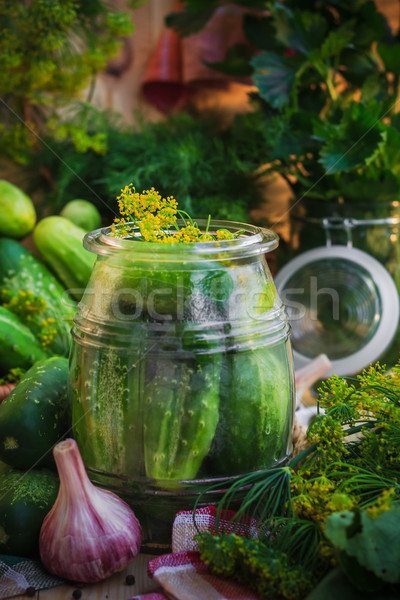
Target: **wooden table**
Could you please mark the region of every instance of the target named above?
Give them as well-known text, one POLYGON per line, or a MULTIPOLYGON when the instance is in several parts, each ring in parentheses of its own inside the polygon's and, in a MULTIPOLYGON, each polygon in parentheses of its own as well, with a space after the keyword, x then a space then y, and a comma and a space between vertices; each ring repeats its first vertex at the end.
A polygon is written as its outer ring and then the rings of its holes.
MULTIPOLYGON (((123 571, 112 576, 103 582, 91 585, 87 584, 79 586, 82 592, 81 600, 127 600, 133 596, 153 591, 159 587, 156 583, 147 576, 147 563, 155 556, 146 554, 139 554, 139 556, 123 571), (132 574, 135 578, 135 585, 127 585, 125 579, 128 574, 132 574)), ((46 590, 38 591, 34 597, 34 600, 73 600, 72 592, 78 588, 73 584, 67 584, 46 590)), ((26 594, 12 598, 20 600, 27 600, 26 594)))

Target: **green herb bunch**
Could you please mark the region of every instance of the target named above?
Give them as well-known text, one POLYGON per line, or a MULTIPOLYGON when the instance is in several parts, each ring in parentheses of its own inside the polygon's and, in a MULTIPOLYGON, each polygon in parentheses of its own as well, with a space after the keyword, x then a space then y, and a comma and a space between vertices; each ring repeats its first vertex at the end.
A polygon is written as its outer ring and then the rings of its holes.
POLYGON ((320 582, 318 587, 310 595, 310 599, 330 598, 329 594, 340 579, 349 594, 359 590, 379 592, 385 599, 400 591, 400 459, 399 454, 400 430, 400 362, 388 373, 378 363, 366 370, 353 381, 334 376, 322 385, 319 398, 320 413, 308 429, 308 447, 290 461, 286 467, 251 474, 236 481, 227 491, 218 507, 216 529, 219 535, 201 534, 197 536, 202 557, 214 573, 236 578, 256 590, 261 598, 283 597, 289 600, 303 599, 320 582), (240 504, 233 521, 239 526, 253 518, 259 523, 257 540, 247 539, 223 530, 223 511, 233 507, 238 500, 240 504), (242 493, 246 486, 251 486, 247 493, 242 493))
POLYGON ((78 150, 83 151, 91 148, 100 153, 105 151, 105 140, 102 132, 90 131, 87 126, 87 111, 90 106, 90 96, 93 89, 95 75, 103 69, 110 58, 116 54, 121 44, 121 38, 133 31, 129 14, 112 9, 102 0, 22 0, 15 2, 0 0, 0 61, 2 65, 2 75, 0 79, 0 143, 2 155, 22 164, 28 163, 32 152, 38 145, 36 134, 43 136, 47 132, 56 139, 70 138, 78 150), (73 102, 87 85, 91 85, 88 102, 73 102), (69 106, 61 118, 60 107, 69 106))
MULTIPOLYGON (((270 162, 270 172, 279 173, 287 180, 297 200, 305 197, 337 202, 340 198, 351 202, 389 202, 398 196, 400 189, 400 124, 398 99, 400 68, 400 37, 391 33, 385 18, 372 0, 299 0, 271 1, 247 0, 239 3, 250 11, 243 18, 243 32, 255 50, 253 57, 249 58, 248 47, 237 45, 229 50, 225 61, 214 65, 218 69, 233 74, 251 74, 258 91, 253 97, 263 116, 261 127, 264 140, 263 162, 270 162)), ((195 0, 183 0, 185 12, 169 14, 167 22, 185 36, 201 29, 221 2, 213 0, 200 3, 195 0)))
POLYGON ((258 124, 258 114, 241 114, 231 128, 221 130, 221 124, 215 119, 197 119, 186 113, 173 115, 165 121, 156 123, 142 123, 136 128, 124 126, 114 115, 91 112, 92 129, 104 132, 108 152, 102 157, 89 148, 83 155, 67 140, 56 143, 52 141, 37 155, 35 164, 46 168, 52 175, 56 186, 48 192, 47 200, 54 210, 60 208, 69 200, 76 198, 85 198, 96 204, 103 214, 113 218, 115 198, 121 191, 121 182, 135 181, 137 189, 150 189, 154 185, 164 197, 171 195, 178 198, 182 209, 200 219, 212 214, 213 218, 247 222, 250 210, 261 200, 261 173, 257 172, 261 150, 264 143, 258 124))

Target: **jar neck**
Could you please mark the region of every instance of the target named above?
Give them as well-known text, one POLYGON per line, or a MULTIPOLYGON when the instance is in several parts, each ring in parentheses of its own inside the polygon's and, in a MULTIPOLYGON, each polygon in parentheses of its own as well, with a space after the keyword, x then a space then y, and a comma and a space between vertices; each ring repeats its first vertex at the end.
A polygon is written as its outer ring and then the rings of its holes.
MULTIPOLYGON (((195 221, 202 232, 208 227, 208 232, 213 232, 219 229, 226 229, 235 235, 241 232, 237 238, 229 240, 186 243, 174 243, 146 242, 141 239, 139 229, 132 224, 124 224, 125 228, 131 226, 131 236, 119 237, 113 234, 110 227, 103 228, 87 233, 84 239, 84 248, 101 256, 111 256, 120 253, 133 253, 136 260, 148 261, 161 260, 167 260, 171 262, 195 262, 201 260, 235 260, 250 256, 265 254, 275 249, 279 243, 279 236, 273 231, 247 224, 228 221, 212 220, 208 223, 205 219, 195 221)), ((177 226, 184 226, 184 222, 177 220, 177 226)), ((118 233, 118 226, 115 231, 118 233)))

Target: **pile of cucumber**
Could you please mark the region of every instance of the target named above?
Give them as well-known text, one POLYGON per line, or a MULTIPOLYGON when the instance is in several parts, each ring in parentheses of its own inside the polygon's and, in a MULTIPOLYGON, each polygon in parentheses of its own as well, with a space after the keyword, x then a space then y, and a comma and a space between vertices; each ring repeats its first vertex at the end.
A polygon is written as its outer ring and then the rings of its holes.
POLYGON ((97 209, 85 201, 80 201, 65 212, 65 216, 49 216, 37 222, 36 211, 30 198, 15 185, 3 180, 0 183, 0 386, 17 381, 16 386, 0 405, 0 553, 28 557, 37 555, 39 531, 43 520, 55 501, 59 484, 51 448, 71 431, 71 417, 67 399, 68 359, 71 341, 71 327, 79 291, 87 284, 95 257, 82 248, 82 238, 87 230, 101 225, 97 209), (24 239, 32 232, 39 259, 24 246, 24 239), (87 229, 82 221, 82 214, 88 215, 87 229))

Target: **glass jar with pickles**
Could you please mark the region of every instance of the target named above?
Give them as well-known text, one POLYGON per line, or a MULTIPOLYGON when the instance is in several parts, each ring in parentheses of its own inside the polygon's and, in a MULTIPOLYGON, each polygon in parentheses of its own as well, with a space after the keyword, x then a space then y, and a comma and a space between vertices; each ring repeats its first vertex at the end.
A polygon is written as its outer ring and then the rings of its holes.
MULTIPOLYGON (((204 241, 176 243, 145 241, 139 228, 133 223, 98 230, 85 235, 84 246, 99 255, 74 322, 70 377, 73 412, 73 431, 89 474, 94 481, 119 493, 133 506, 143 524, 145 541, 160 542, 161 528, 156 522, 162 520, 170 527, 175 512, 191 506, 198 494, 208 486, 218 483, 219 491, 206 497, 210 502, 237 476, 282 464, 290 454, 294 404, 294 378, 286 312, 277 294, 265 255, 278 245, 277 235, 270 231, 240 223, 197 221, 196 226, 211 238, 204 241), (216 240, 216 230, 229 232, 225 239, 216 240), (118 237, 118 229, 123 229, 124 237, 118 237)), ((184 228, 185 222, 177 221, 178 228, 184 228)))

